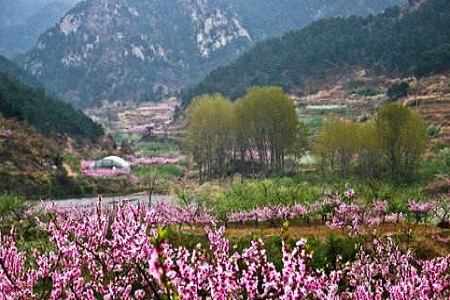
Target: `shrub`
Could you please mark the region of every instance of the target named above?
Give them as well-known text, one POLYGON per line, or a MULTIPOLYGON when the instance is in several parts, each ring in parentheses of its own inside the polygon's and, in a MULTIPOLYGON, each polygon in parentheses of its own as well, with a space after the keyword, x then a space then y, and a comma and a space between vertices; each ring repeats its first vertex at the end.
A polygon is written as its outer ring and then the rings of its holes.
POLYGON ((450 148, 445 148, 441 150, 440 150, 434 158, 426 163, 423 168, 423 175, 424 179, 428 179, 428 180, 432 179, 438 175, 450 175, 450 148))
POLYGON ((428 128, 428 133, 429 137, 433 137, 431 138, 437 137, 440 133, 440 128, 438 127, 432 126, 428 128))
POLYGON ((26 208, 26 202, 24 198, 12 195, 1 195, 0 198, 0 217, 4 217, 2 218, 9 217, 18 218, 22 215, 26 208))
POLYGON ((387 92, 388 101, 392 102, 405 97, 408 95, 410 88, 409 84, 406 82, 402 82, 400 83, 396 83, 390 86, 387 92))
POLYGON ((375 96, 379 94, 379 92, 373 89, 369 88, 361 88, 357 90, 356 93, 357 94, 364 97, 370 97, 375 96))
POLYGON ((335 234, 328 234, 325 240, 313 237, 308 238, 308 250, 312 253, 314 253, 314 260, 312 264, 312 267, 323 269, 331 270, 337 268, 336 263, 340 257, 342 262, 347 262, 354 261, 357 253, 357 249, 358 241, 347 237, 341 237, 335 234))

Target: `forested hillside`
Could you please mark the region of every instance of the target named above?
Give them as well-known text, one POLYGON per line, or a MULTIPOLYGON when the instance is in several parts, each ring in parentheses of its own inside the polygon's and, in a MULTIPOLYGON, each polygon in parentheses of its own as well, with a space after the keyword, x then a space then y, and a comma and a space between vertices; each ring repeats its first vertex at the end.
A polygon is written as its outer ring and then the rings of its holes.
POLYGON ((265 38, 276 36, 283 34, 290 30, 297 30, 302 28, 317 20, 330 17, 342 16, 342 17, 355 15, 360 16, 365 16, 382 12, 385 8, 397 5, 403 5, 407 3, 407 0, 379 0, 375 1, 367 0, 216 0, 220 3, 227 5, 242 18, 243 23, 254 40, 259 41, 265 38))
POLYGON ((294 92, 305 88, 308 82, 334 75, 342 75, 348 70, 363 69, 374 73, 401 76, 415 75, 420 76, 441 72, 450 68, 450 7, 447 0, 428 0, 426 1, 411 1, 411 6, 403 9, 395 7, 378 16, 341 18, 335 18, 319 21, 299 31, 292 31, 281 37, 271 39, 259 44, 228 66, 216 69, 201 83, 189 91, 183 92, 183 100, 186 105, 194 95, 219 92, 232 98, 242 97, 248 87, 256 85, 279 85, 289 92, 294 92))
POLYGON ((0 55, 0 72, 3 73, 7 74, 13 78, 14 78, 24 84, 32 87, 36 87, 43 88, 43 86, 40 81, 17 65, 6 58, 4 56, 0 55))
POLYGON ((45 93, 42 89, 27 86, 12 78, 5 73, 0 72, 0 113, 6 117, 15 118, 34 127, 43 133, 47 135, 57 134, 68 135, 78 138, 86 138, 94 141, 103 134, 103 130, 101 126, 95 123, 81 111, 75 109, 70 105, 53 98, 45 93))

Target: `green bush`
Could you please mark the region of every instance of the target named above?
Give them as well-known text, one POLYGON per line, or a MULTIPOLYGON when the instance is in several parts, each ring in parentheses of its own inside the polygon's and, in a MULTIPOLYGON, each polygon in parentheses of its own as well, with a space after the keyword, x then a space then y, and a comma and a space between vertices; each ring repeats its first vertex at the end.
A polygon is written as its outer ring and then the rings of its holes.
POLYGON ((437 137, 440 133, 440 128, 438 127, 432 126, 428 128, 428 133, 429 137, 433 137, 431 138, 437 137))
POLYGON ((357 90, 356 89, 356 94, 357 94, 364 97, 370 97, 375 96, 379 94, 379 92, 373 89, 369 88, 361 88, 357 90))
POLYGON ((339 257, 342 263, 350 262, 354 260, 359 249, 356 246, 361 242, 345 237, 341 237, 334 234, 330 234, 324 239, 320 239, 316 237, 312 237, 308 238, 307 249, 314 254, 314 259, 311 266, 317 268, 328 270, 335 270, 337 266, 335 265, 339 257))
POLYGON ((387 94, 388 100, 392 102, 405 97, 408 95, 410 88, 409 84, 406 82, 402 82, 400 83, 396 83, 389 87, 387 94))
POLYGON ((7 217, 11 217, 15 218, 19 217, 23 213, 26 208, 26 201, 24 198, 12 195, 1 195, 0 198, 0 217, 6 218, 7 217))
POLYGON ((133 168, 132 173, 138 177, 142 179, 148 178, 152 178, 154 177, 162 179, 174 179, 182 177, 183 172, 180 166, 171 164, 165 165, 156 165, 140 166, 133 168))
POLYGON ((80 174, 82 170, 81 169, 81 159, 78 157, 74 155, 70 154, 64 154, 62 158, 63 160, 63 162, 67 162, 71 167, 75 173, 80 174))
POLYGON ((174 143, 170 142, 164 142, 154 141, 152 142, 141 142, 135 145, 136 150, 135 153, 138 156, 150 157, 153 156, 171 156, 176 154, 179 150, 179 146, 174 143))
POLYGON ((450 175, 450 148, 444 148, 438 152, 436 156, 430 161, 426 162, 423 167, 423 176, 425 180, 429 180, 434 178, 438 175, 450 175))

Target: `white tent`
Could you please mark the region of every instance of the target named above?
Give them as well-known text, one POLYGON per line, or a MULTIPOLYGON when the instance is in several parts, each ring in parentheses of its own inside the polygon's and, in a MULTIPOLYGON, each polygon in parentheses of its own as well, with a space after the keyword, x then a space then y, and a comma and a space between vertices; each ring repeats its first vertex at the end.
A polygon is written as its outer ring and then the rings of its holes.
POLYGON ((121 158, 116 156, 109 156, 95 162, 91 167, 93 169, 120 169, 128 171, 130 170, 130 165, 128 162, 121 158))

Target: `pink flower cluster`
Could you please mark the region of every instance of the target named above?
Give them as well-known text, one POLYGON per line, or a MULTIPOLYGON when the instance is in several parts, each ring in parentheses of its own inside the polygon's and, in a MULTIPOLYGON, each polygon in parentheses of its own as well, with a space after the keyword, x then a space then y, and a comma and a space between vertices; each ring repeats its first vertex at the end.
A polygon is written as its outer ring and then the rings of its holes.
POLYGON ((268 259, 264 243, 260 241, 253 241, 250 247, 241 251, 232 250, 230 243, 224 236, 224 228, 206 228, 210 249, 199 245, 193 249, 172 246, 165 236, 154 210, 147 209, 143 206, 121 205, 110 211, 99 205, 96 209, 76 210, 58 213, 48 222, 37 222, 48 235, 52 250, 46 252, 35 249, 28 252, 21 252, 16 245, 13 232, 10 236, 0 236, 0 300, 75 299, 93 300, 97 299, 122 300, 153 299, 208 300, 249 299, 287 300, 302 299, 351 299, 366 300, 379 299, 410 300, 414 299, 433 300, 450 299, 450 257, 444 257, 426 261, 415 259, 410 252, 402 252, 390 241, 386 244, 375 241, 373 251, 361 251, 354 262, 343 265, 338 262, 337 269, 328 272, 311 267, 312 256, 306 249, 307 240, 300 240, 291 249, 283 242, 281 247, 282 265, 278 268, 268 259), (27 263, 27 258, 33 262, 27 263))
POLYGON ((0 129, 0 138, 11 138, 12 136, 12 130, 10 129, 2 129, 4 128, 0 129))
POLYGON ((82 171, 85 176, 101 178, 112 177, 120 175, 125 175, 130 173, 130 171, 129 170, 121 169, 87 169, 82 171))
POLYGON ((420 203, 412 200, 408 202, 408 207, 409 211, 413 213, 415 215, 416 223, 418 223, 422 221, 422 220, 426 223, 428 215, 437 205, 435 202, 430 202, 420 203))
POLYGON ((155 126, 155 124, 153 123, 148 123, 150 124, 145 124, 137 126, 130 128, 124 130, 125 133, 139 133, 146 132, 148 128, 154 128, 155 126))
POLYGON ((101 178, 112 177, 121 175, 125 175, 130 173, 130 170, 122 169, 118 168, 114 169, 97 169, 93 168, 93 169, 89 168, 96 162, 94 161, 82 160, 81 162, 81 166, 82 172, 85 176, 92 177, 101 178))
POLYGON ((127 159, 130 163, 132 165, 143 165, 160 164, 164 165, 165 164, 177 164, 180 162, 179 158, 161 157, 140 157, 128 156, 127 159))
POLYGON ((147 106, 143 106, 138 108, 138 110, 143 111, 148 111, 148 110, 152 111, 163 110, 167 110, 171 111, 175 110, 175 107, 173 105, 165 104, 159 104, 161 105, 147 106))
POLYGON ((356 202, 349 204, 342 202, 338 199, 336 199, 334 209, 332 213, 332 220, 326 224, 332 229, 347 229, 352 234, 358 234, 363 229, 376 227, 384 223, 392 223, 396 224, 402 221, 406 217, 401 213, 388 214, 387 209, 388 205, 386 201, 376 200, 369 208, 364 208, 356 202))
POLYGON ((215 221, 213 216, 209 212, 204 209, 193 204, 191 204, 185 207, 181 207, 164 203, 158 203, 149 211, 158 222, 166 225, 173 224, 183 224, 192 225, 205 224, 210 223, 215 221))
POLYGON ((82 160, 81 163, 81 168, 83 171, 87 169, 95 163, 95 161, 86 160, 82 160))
POLYGON ((306 207, 300 204, 296 204, 292 206, 284 206, 280 205, 276 206, 269 206, 261 208, 256 208, 252 210, 245 212, 237 212, 233 213, 228 216, 228 222, 258 222, 277 221, 281 221, 290 220, 306 215, 308 211, 306 207))
POLYGON ((432 202, 428 202, 422 203, 416 202, 412 200, 408 202, 408 206, 409 210, 410 211, 414 213, 422 213, 426 214, 430 212, 431 210, 435 208, 436 204, 437 203, 432 202))
POLYGON ((344 196, 348 199, 353 199, 355 197, 356 193, 354 189, 350 188, 344 193, 344 196))

